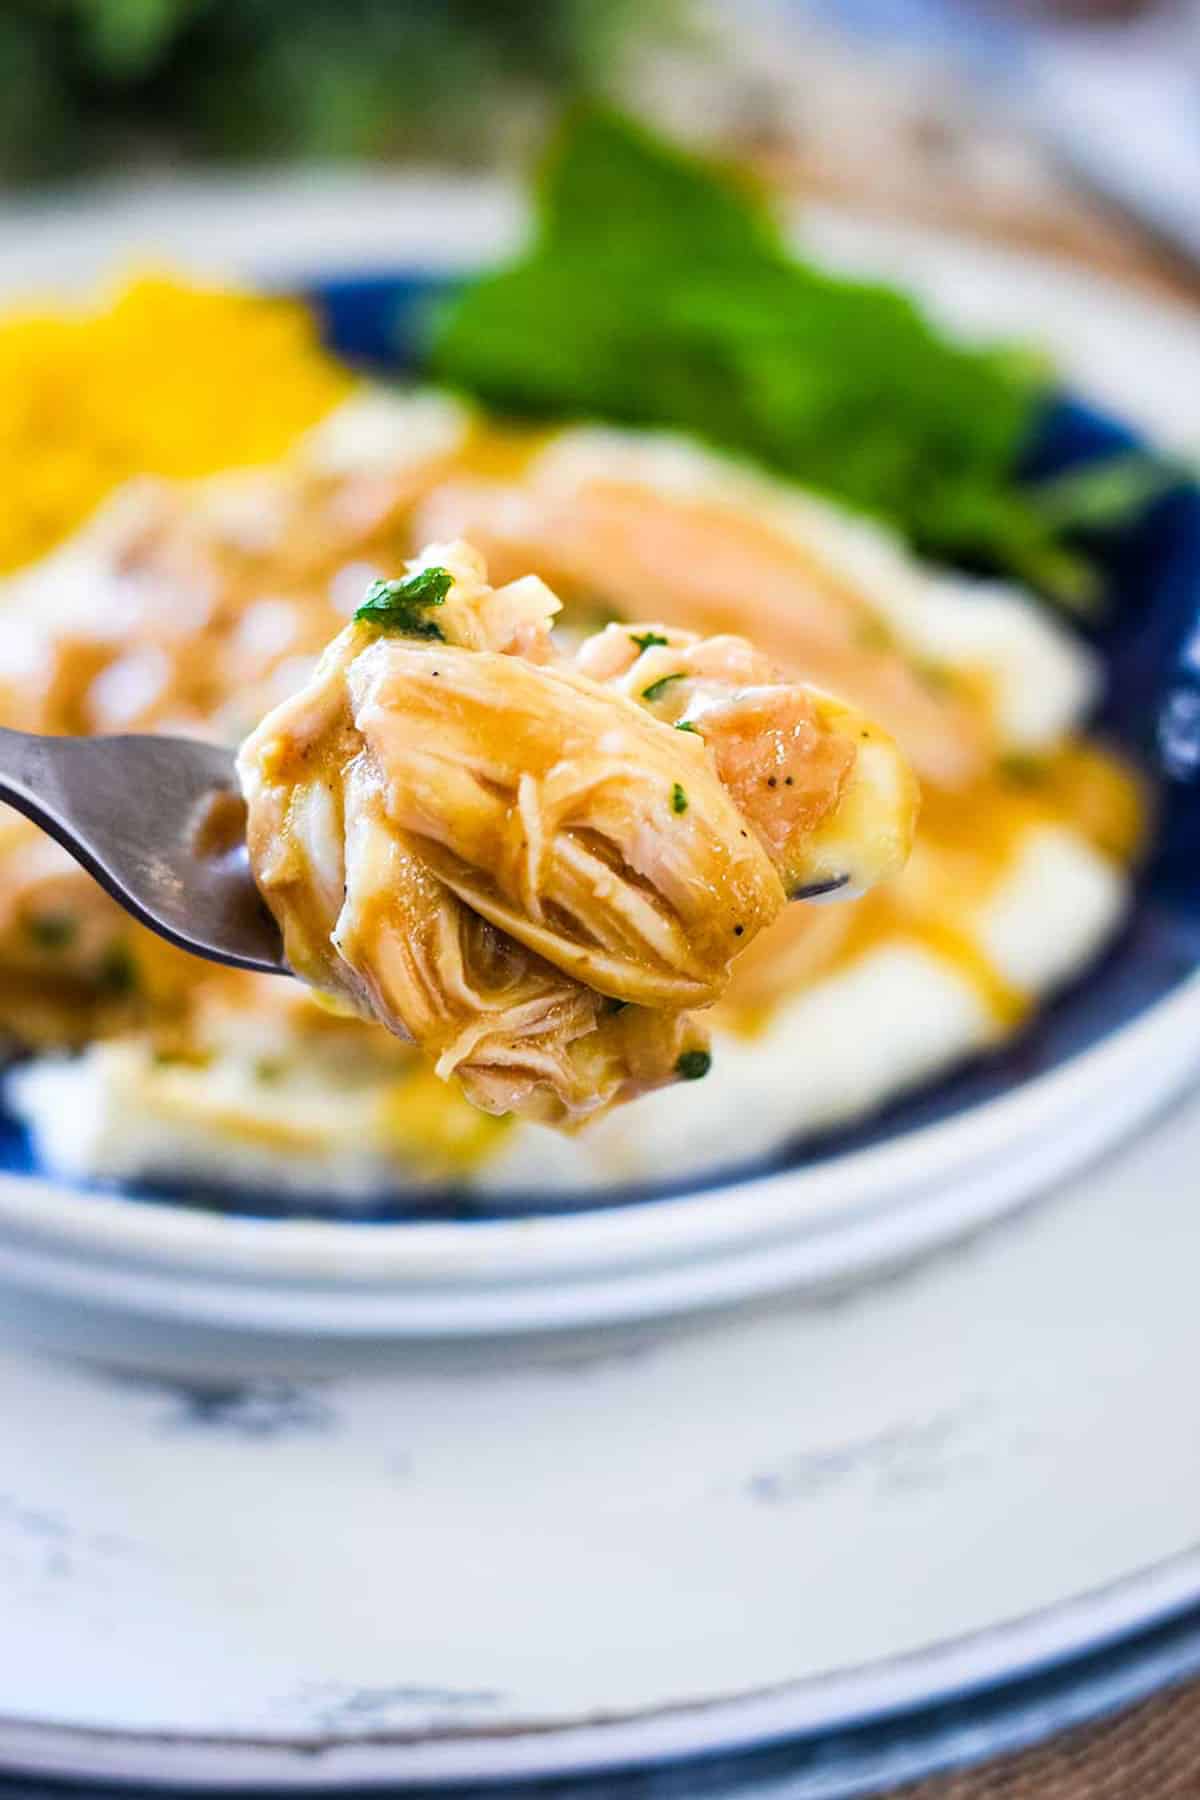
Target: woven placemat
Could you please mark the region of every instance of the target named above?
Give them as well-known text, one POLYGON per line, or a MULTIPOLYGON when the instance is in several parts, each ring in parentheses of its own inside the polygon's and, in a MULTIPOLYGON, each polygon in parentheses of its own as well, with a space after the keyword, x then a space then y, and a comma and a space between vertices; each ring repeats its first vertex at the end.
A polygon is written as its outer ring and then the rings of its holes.
POLYGON ((1037 1749, 1009 1757, 957 1774, 941 1776, 894 1791, 888 1800, 1200 1800, 1200 1682, 1192 1682, 1140 1704, 1104 1723, 1068 1732, 1037 1749))

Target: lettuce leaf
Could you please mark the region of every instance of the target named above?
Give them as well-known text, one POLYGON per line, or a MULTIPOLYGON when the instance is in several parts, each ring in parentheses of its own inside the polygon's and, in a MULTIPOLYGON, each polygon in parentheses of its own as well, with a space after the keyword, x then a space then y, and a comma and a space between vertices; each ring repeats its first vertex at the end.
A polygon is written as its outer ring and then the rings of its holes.
POLYGON ((534 245, 515 262, 468 285, 437 315, 429 349, 429 372, 505 414, 541 419, 599 418, 629 425, 679 429, 750 459, 893 526, 922 552, 1017 575, 1063 603, 1084 609, 1098 597, 1095 573, 1070 543, 1070 525, 1017 478, 1017 466, 1049 392, 1049 371, 1026 350, 954 343, 932 325, 910 299, 886 286, 838 278, 794 258, 764 202, 744 178, 669 146, 618 114, 592 106, 569 115, 539 173, 534 245))

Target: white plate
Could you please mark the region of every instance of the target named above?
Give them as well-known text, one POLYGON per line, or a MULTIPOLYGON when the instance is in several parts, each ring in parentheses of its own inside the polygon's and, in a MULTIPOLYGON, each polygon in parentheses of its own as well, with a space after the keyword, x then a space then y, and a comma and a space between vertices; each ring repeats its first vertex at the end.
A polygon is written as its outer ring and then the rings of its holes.
MULTIPOLYGON (((838 1285, 914 1257, 1014 1207, 1125 1135, 1200 1067, 1200 984, 1194 983, 1072 1063, 1004 1098, 874 1150, 677 1200, 534 1220, 376 1225, 251 1221, 85 1193, 38 1179, 0 1180, 0 1290, 8 1307, 53 1340, 114 1355, 209 1367, 233 1357, 261 1366, 291 1359, 302 1342, 340 1352, 386 1340, 600 1325, 720 1305, 787 1288, 838 1285)), ((268 271, 277 279, 337 268, 464 265, 504 249, 519 226, 519 210, 506 192, 431 180, 331 176, 244 186, 149 186, 1 216, 0 292, 84 282, 125 256, 155 252, 204 270, 268 271)), ((961 330, 1040 337, 1076 384, 1171 442, 1185 426, 1180 397, 1200 392, 1200 325, 1190 313, 1130 298, 1098 278, 999 251, 822 216, 808 224, 825 254, 846 265, 897 276, 961 330)))
MULTIPOLYGON (((14 1350, 0 1358, 0 1764, 94 1777, 293 1786, 490 1779, 607 1768, 845 1728, 1083 1651, 1200 1599, 1200 1435, 1192 1426, 1191 1373, 1200 1357, 1196 1270, 1200 1263, 1200 1098, 1042 1208, 905 1278, 827 1307, 800 1305, 598 1355, 563 1347, 523 1363, 488 1350, 452 1363, 413 1352, 406 1367, 310 1385, 282 1380, 200 1389, 102 1374, 14 1350)), ((823 1750, 812 1761, 823 1777, 788 1793, 846 1792, 823 1750)), ((960 1750, 989 1743, 969 1712, 958 1713, 960 1750)), ((1034 1732, 1073 1715, 1061 1702, 1028 1725, 1034 1732)))

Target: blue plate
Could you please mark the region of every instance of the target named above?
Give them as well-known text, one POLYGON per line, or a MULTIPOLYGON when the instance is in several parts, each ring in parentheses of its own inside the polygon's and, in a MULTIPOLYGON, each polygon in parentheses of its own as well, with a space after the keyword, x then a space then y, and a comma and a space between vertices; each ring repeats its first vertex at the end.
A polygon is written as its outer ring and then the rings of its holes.
MULTIPOLYGON (((1194 790, 1200 774, 1200 490, 1183 484, 1152 504, 1135 527, 1091 544, 1107 588, 1106 625, 1088 634, 1106 661, 1109 680, 1098 728, 1155 778, 1162 798, 1155 852, 1142 876, 1130 924, 1097 967, 1046 1007, 1014 1042, 922 1092, 889 1106, 865 1123, 812 1140, 747 1167, 728 1167, 687 1189, 718 1186, 731 1178, 812 1164, 951 1117, 1064 1063, 1172 992, 1200 963, 1200 808, 1194 790)), ((376 372, 399 374, 412 366, 430 308, 450 290, 447 281, 431 275, 386 273, 316 281, 302 290, 320 319, 327 344, 348 361, 376 372)), ((497 1219, 643 1203, 672 1192, 671 1186, 641 1185, 561 1198, 545 1193, 407 1195, 389 1192, 338 1215, 368 1223, 428 1218, 497 1219)), ((1121 425, 1063 394, 1046 407, 1025 463, 1030 480, 1058 474, 1137 446, 1135 436, 1121 425)), ((146 1184, 121 1190, 151 1201, 182 1198, 237 1215, 273 1218, 303 1210, 264 1193, 192 1186, 167 1192, 146 1184)), ((38 1167, 27 1135, 13 1115, 0 1111, 0 1172, 35 1173, 38 1167)))

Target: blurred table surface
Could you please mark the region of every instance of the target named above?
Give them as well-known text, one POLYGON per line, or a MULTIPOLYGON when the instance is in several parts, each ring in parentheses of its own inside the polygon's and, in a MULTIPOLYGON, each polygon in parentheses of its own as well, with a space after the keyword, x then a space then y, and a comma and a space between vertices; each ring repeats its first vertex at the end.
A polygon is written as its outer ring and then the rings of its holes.
POLYGON ((1193 268, 1137 221, 1083 190, 1033 146, 1001 134, 973 140, 964 155, 954 125, 931 121, 894 162, 882 157, 868 167, 831 160, 824 147, 763 146, 753 151, 751 161, 782 191, 845 205, 853 210, 1026 246, 1033 253, 1066 258, 1153 294, 1189 304, 1200 305, 1200 268, 1193 268))
MULTIPOLYGON (((810 0, 808 5, 748 0, 738 6, 728 59, 719 67, 683 56, 655 61, 642 92, 653 113, 686 136, 715 136, 785 192, 848 206, 858 212, 1026 245, 1032 251, 1082 262, 1160 296, 1200 304, 1200 270, 1110 198, 1088 191, 1020 108, 1020 80, 975 79, 989 65, 988 32, 1020 42, 1021 8, 997 4, 987 11, 946 0, 810 0), (857 34, 844 29, 847 16, 865 25, 857 34)), ((1172 0, 1185 16, 1187 53, 1200 59, 1200 0, 1172 0)), ((1147 96, 1130 94, 1130 131, 1137 136, 1147 96)), ((1105 49, 1107 79, 1122 60, 1110 30, 1105 49)), ((1047 6, 1064 13, 1073 0, 1047 0, 1047 6)), ((1036 0, 1027 0, 1027 18, 1037 17, 1036 0)), ((1197 104, 1200 108, 1200 66, 1196 67, 1197 104)), ((1004 62, 1003 47, 990 60, 1004 62)))

